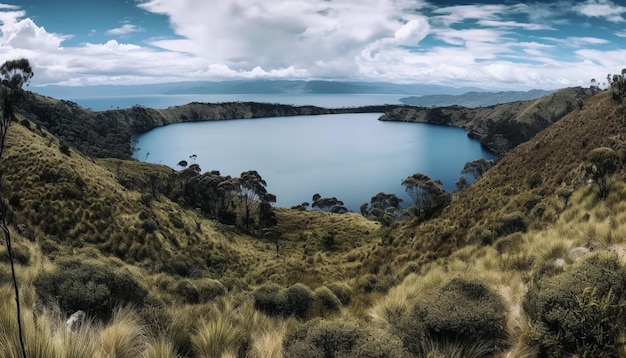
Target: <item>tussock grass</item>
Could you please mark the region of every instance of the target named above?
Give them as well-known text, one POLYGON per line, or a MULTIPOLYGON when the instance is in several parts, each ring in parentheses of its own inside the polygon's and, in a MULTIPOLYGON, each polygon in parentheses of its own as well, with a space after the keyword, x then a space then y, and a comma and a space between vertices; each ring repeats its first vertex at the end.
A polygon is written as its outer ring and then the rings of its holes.
POLYGON ((132 310, 125 308, 116 310, 113 316, 112 322, 104 328, 100 334, 100 343, 104 357, 129 358, 134 358, 140 356, 145 348, 145 333, 138 317, 132 310))

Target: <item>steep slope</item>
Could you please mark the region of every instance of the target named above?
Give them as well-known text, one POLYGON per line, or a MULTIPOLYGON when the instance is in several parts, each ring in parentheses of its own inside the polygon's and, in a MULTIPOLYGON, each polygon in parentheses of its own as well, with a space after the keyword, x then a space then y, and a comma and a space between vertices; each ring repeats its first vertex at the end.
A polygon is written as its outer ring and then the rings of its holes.
POLYGON ((19 228, 24 236, 50 249, 53 256, 63 256, 78 248, 94 249, 104 255, 116 257, 155 273, 161 272, 186 277, 207 277, 218 279, 226 284, 243 288, 270 280, 282 284, 292 284, 304 278, 312 287, 328 280, 340 280, 346 272, 343 264, 346 255, 356 248, 361 249, 378 244, 378 224, 355 214, 340 216, 319 212, 295 213, 289 210, 277 210, 278 231, 282 233, 278 255, 274 243, 246 235, 233 226, 224 225, 205 218, 193 210, 187 210, 152 190, 150 177, 165 178, 173 173, 172 169, 163 166, 111 159, 94 161, 73 150, 64 149, 58 139, 19 116, 20 123, 11 125, 3 158, 6 192, 9 197, 13 225, 19 228), (332 233, 333 246, 326 248, 323 239, 332 233))
POLYGON ((578 87, 563 89, 541 98, 530 101, 521 101, 477 108, 465 108, 456 106, 432 108, 407 107, 394 109, 384 115, 380 120, 414 122, 422 122, 460 127, 464 128, 468 131, 470 136, 480 139, 481 143, 495 153, 505 153, 521 143, 528 140, 533 136, 579 106, 584 99, 592 95, 594 91, 578 87))
POLYGON ((564 201, 558 194, 559 188, 575 189, 587 183, 581 166, 591 150, 602 146, 614 148, 624 158, 626 128, 623 124, 626 112, 626 104, 614 101, 608 92, 602 92, 584 102, 582 106, 538 134, 529 141, 518 146, 498 161, 496 165, 468 188, 455 194, 451 203, 438 218, 421 224, 405 224, 394 233, 394 245, 379 249, 373 259, 385 262, 395 261, 394 267, 401 267, 407 264, 414 265, 447 256, 457 248, 469 244, 489 244, 501 237, 517 232, 544 228, 556 221, 563 209, 564 201))

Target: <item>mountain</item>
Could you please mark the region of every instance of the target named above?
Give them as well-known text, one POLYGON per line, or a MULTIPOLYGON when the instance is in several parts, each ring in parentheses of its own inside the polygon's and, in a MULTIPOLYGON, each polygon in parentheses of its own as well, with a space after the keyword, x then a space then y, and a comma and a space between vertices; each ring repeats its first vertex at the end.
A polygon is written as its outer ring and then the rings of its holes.
MULTIPOLYGON (((595 184, 589 185, 585 169, 591 150, 610 147, 623 162, 626 128, 623 124, 626 104, 605 91, 584 97, 569 112, 507 152, 489 170, 468 187, 456 193, 437 217, 421 222, 410 218, 385 226, 359 215, 276 209, 277 229, 254 235, 237 226, 224 224, 202 214, 202 209, 163 194, 172 184, 193 197, 200 182, 209 187, 216 174, 204 176, 137 161, 86 156, 73 145, 90 139, 89 135, 68 147, 43 125, 50 122, 22 107, 10 128, 2 156, 3 184, 21 294, 28 357, 111 356, 123 350, 131 356, 170 356, 309 357, 340 352, 342 356, 374 357, 468 356, 480 350, 486 356, 620 356, 624 349, 626 305, 626 183, 626 170, 622 164, 609 179, 609 195, 601 201, 595 184), (65 319, 79 308, 90 318, 68 335, 65 319)), ((17 356, 19 343, 6 246, 0 246, 0 312, 3 341, 0 356, 17 356)), ((550 101, 514 106, 494 117, 525 119, 531 128, 535 110, 557 113, 559 90, 550 101)), ((53 121, 60 112, 76 125, 85 112, 65 102, 38 96, 30 99, 44 102, 53 121)))
POLYGON ((444 107, 456 105, 467 107, 482 107, 505 103, 520 101, 527 101, 537 99, 549 95, 555 91, 550 91, 534 89, 529 91, 483 92, 469 92, 455 95, 449 94, 425 95, 418 97, 413 96, 400 99, 400 102, 411 105, 426 107, 444 107))
POLYGON ((205 81, 136 85, 107 85, 85 86, 62 86, 54 85, 35 87, 35 91, 41 94, 57 98, 70 98, 116 96, 126 96, 180 94, 273 94, 296 93, 325 94, 398 94, 403 95, 454 94, 460 94, 472 91, 479 92, 483 89, 471 87, 459 88, 436 85, 400 84, 372 82, 357 82, 313 80, 309 81, 297 80, 237 80, 229 81, 209 82, 205 81))

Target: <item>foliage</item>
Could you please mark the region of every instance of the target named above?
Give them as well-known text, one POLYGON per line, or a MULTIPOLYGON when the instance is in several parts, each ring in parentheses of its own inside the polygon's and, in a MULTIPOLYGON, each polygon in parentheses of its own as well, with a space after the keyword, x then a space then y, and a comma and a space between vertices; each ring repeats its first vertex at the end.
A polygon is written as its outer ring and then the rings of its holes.
POLYGON ((48 272, 43 272, 34 282, 38 295, 43 298, 46 303, 57 303, 64 312, 74 312, 78 310, 82 310, 93 316, 103 319, 111 317, 114 308, 131 304, 139 308, 143 305, 148 292, 137 282, 129 271, 122 268, 114 269, 103 263, 89 260, 85 261, 78 258, 72 258, 59 261, 56 269, 48 272))
POLYGON ((426 340, 443 342, 453 340, 460 343, 482 341, 493 352, 503 348, 507 337, 506 327, 506 309, 501 297, 480 281, 459 278, 455 278, 429 294, 416 298, 406 315, 397 324, 397 330, 401 336, 406 348, 414 354, 422 354, 423 344, 426 340))
POLYGON ((482 158, 476 160, 465 163, 464 167, 461 172, 463 174, 470 174, 476 179, 480 178, 484 173, 492 167, 495 163, 492 159, 489 160, 482 158))
POLYGON ((622 346, 621 339, 626 331, 626 304, 624 300, 626 289, 625 273, 616 255, 601 252, 588 255, 574 263, 570 270, 558 274, 545 277, 538 277, 524 298, 523 307, 535 327, 528 339, 528 344, 536 347, 541 357, 577 355, 583 357, 621 357, 622 346))
POLYGON ((343 201, 339 200, 335 197, 329 198, 324 198, 319 195, 321 194, 313 194, 311 208, 317 208, 321 210, 340 214, 347 213, 348 209, 344 205, 343 201))
POLYGON ((612 98, 617 101, 620 100, 626 96, 626 79, 625 77, 626 73, 626 69, 622 69, 621 74, 615 74, 611 76, 611 74, 607 74, 607 80, 610 85, 611 89, 612 98))
POLYGON ((395 221, 402 217, 402 213, 401 204, 403 200, 394 194, 388 194, 381 192, 371 198, 369 208, 367 203, 363 204, 360 209, 362 215, 379 222, 385 226, 390 226, 395 221))
POLYGON ((304 318, 309 311, 315 298, 313 291, 302 283, 297 283, 285 289, 275 284, 266 284, 256 289, 253 293, 254 303, 254 307, 260 311, 272 316, 281 316, 286 317, 293 316, 297 318, 304 318))
POLYGON ((598 186, 600 199, 603 200, 608 196, 609 188, 610 188, 608 182, 609 178, 621 165, 621 161, 615 150, 607 147, 600 147, 594 149, 589 153, 585 167, 587 174, 594 183, 598 186))
POLYGON ((421 220, 430 218, 445 207, 451 202, 451 195, 444 190, 440 181, 436 181, 425 175, 420 173, 416 173, 404 179, 401 183, 404 187, 409 196, 414 201, 408 211, 414 213, 414 216, 421 220))
POLYGON ((315 319, 299 326, 293 331, 288 333, 284 339, 284 350, 286 358, 296 357, 301 358, 346 358, 350 357, 359 358, 397 358, 408 357, 408 353, 404 350, 400 341, 384 332, 364 327, 354 322, 346 321, 328 321, 315 319))

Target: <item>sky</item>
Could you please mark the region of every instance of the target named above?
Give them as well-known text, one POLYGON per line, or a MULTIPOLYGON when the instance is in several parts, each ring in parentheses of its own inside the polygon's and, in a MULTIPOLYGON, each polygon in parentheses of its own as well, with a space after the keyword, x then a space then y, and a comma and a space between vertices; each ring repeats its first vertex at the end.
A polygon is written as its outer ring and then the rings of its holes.
POLYGON ((503 90, 554 89, 572 86, 589 86, 591 78, 605 83, 607 74, 620 72, 626 65, 626 4, 607 0, 501 1, 354 0, 0 0, 0 61, 24 57, 30 61, 35 73, 30 86, 60 85, 141 84, 186 81, 218 81, 242 79, 277 79, 363 81, 447 85, 457 87, 471 86, 503 90))

